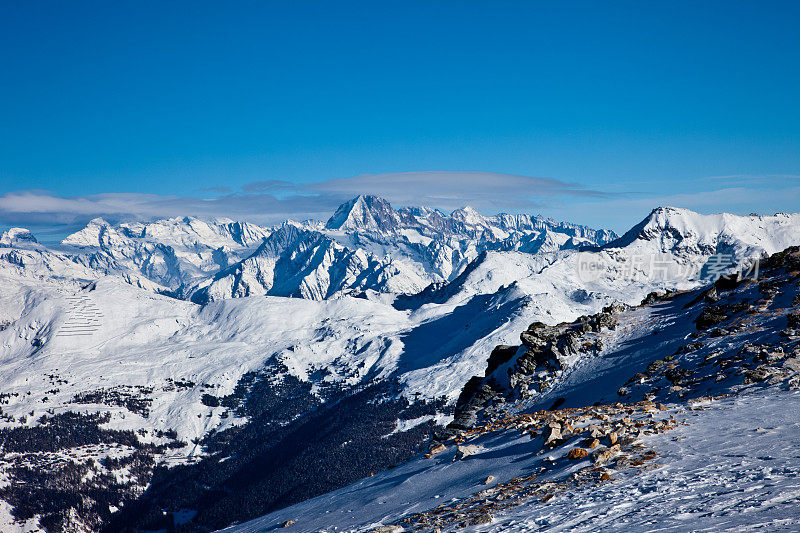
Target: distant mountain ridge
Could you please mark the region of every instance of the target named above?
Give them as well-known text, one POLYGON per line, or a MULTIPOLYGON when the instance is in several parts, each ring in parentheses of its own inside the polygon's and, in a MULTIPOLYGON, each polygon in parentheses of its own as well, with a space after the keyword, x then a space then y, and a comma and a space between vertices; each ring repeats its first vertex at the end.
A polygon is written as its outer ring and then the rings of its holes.
MULTIPOLYGON (((468 206, 446 215, 440 211, 422 207, 393 208, 387 200, 363 194, 341 205, 325 224, 288 222, 271 228, 225 219, 207 221, 192 217, 179 217, 149 222, 111 224, 102 219, 93 219, 86 227, 63 240, 57 251, 97 275, 122 275, 142 287, 197 302, 265 294, 323 299, 346 293, 372 291, 376 293, 403 294, 417 293, 432 283, 450 281, 484 250, 517 250, 534 253, 606 243, 616 238, 615 233, 528 215, 498 215, 487 218, 468 206)), ((4 237, 9 246, 25 242, 19 227, 4 237)), ((53 262, 44 249, 38 249, 43 263, 53 262)))

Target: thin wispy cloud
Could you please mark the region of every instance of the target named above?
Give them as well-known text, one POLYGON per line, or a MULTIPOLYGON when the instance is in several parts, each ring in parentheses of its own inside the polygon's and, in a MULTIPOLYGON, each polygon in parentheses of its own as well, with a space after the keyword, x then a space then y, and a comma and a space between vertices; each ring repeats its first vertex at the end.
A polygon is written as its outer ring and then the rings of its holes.
POLYGON ((204 198, 130 193, 112 193, 73 197, 59 197, 40 191, 24 191, 0 195, 0 224, 34 228, 51 232, 56 235, 63 235, 80 228, 93 218, 104 218, 112 222, 128 220, 148 220, 156 218, 181 216, 220 217, 250 221, 261 224, 272 224, 288 218, 316 218, 327 217, 338 204, 336 199, 319 196, 302 197, 297 195, 282 199, 266 194, 230 194, 208 199, 204 198))
POLYGON ((661 206, 682 207, 705 214, 726 212, 741 215, 753 213, 764 215, 770 215, 780 212, 794 213, 800 211, 800 187, 797 183, 785 185, 766 182, 745 184, 729 181, 722 187, 713 188, 692 193, 678 193, 670 195, 656 195, 652 194, 634 195, 592 202, 580 201, 562 205, 558 209, 544 208, 542 213, 552 216, 581 223, 608 227, 620 233, 624 232, 655 208, 661 206))
POLYGON ((200 189, 200 193, 216 195, 229 194, 233 192, 233 188, 226 186, 212 186, 208 187, 204 187, 200 189))
POLYGON ((387 198, 400 205, 427 205, 446 210, 452 210, 468 204, 476 209, 492 211, 505 210, 516 211, 539 207, 551 199, 558 197, 587 198, 609 198, 615 195, 587 188, 578 183, 570 183, 554 179, 489 172, 422 171, 385 174, 367 174, 349 178, 331 180, 307 185, 308 190, 320 193, 333 193, 352 196, 365 191, 387 198))
POLYGON ((705 181, 724 182, 751 183, 763 183, 767 182, 773 185, 782 182, 788 182, 800 180, 800 175, 796 174, 766 174, 762 175, 754 174, 731 174, 733 175, 710 176, 702 179, 705 181))
POLYGON ((248 183, 241 187, 241 190, 246 193, 272 193, 282 191, 293 191, 298 188, 296 184, 290 181, 278 180, 267 180, 248 183))

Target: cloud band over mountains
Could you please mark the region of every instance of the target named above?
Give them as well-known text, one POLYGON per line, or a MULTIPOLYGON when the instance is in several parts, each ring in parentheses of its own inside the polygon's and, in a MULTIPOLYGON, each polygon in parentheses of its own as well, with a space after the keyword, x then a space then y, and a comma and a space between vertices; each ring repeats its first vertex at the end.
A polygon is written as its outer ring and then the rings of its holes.
POLYGON ((235 190, 224 187, 214 187, 203 190, 203 196, 181 196, 129 193, 106 193, 82 196, 62 197, 43 191, 26 191, 8 192, 0 197, 0 222, 9 225, 34 226, 59 225, 63 226, 82 225, 91 218, 102 217, 113 220, 138 219, 189 215, 226 217, 268 224, 287 219, 326 219, 341 202, 360 194, 373 194, 386 198, 395 205, 424 205, 450 211, 468 204, 482 211, 518 211, 540 207, 549 200, 566 197, 581 198, 610 198, 609 194, 558 180, 488 172, 444 172, 433 171, 364 175, 305 184, 276 180, 251 182, 235 190))
POLYGON ((112 222, 180 216, 223 217, 269 225, 288 219, 301 220, 309 219, 326 220, 340 204, 359 194, 373 194, 386 198, 395 206, 413 205, 433 207, 448 211, 469 205, 486 214, 523 212, 543 214, 555 218, 624 232, 655 207, 668 205, 706 212, 726 211, 743 214, 753 211, 771 214, 780 210, 794 212, 800 204, 800 188, 797 175, 730 176, 697 179, 698 191, 669 195, 658 195, 645 192, 610 192, 591 189, 579 184, 554 179, 489 172, 423 171, 382 174, 369 174, 302 184, 281 180, 255 181, 236 188, 221 185, 201 189, 193 196, 109 192, 100 194, 67 197, 36 190, 8 192, 0 196, 0 225, 29 227, 46 240, 55 240, 83 226, 92 218, 102 217, 112 222))

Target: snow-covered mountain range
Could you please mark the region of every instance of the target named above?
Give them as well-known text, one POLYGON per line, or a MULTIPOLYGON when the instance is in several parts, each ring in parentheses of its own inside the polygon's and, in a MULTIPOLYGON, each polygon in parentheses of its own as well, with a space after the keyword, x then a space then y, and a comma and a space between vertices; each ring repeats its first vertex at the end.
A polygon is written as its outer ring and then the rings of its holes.
MULTIPOLYGON (((56 265, 64 256, 94 271, 94 277, 105 274, 119 275, 139 286, 195 302, 264 294, 321 300, 338 294, 368 291, 393 294, 416 293, 432 283, 449 282, 484 250, 515 250, 533 253, 604 244, 616 238, 615 233, 524 215, 501 215, 486 218, 467 206, 448 215, 426 208, 393 209, 387 201, 373 196, 360 196, 340 206, 326 224, 289 222, 269 228, 227 220, 201 220, 189 217, 160 220, 150 223, 125 223, 113 225, 99 218, 77 233, 71 235, 50 253, 42 247, 31 248, 37 253, 29 273, 40 276, 63 269, 56 265)), ((0 244, 31 242, 24 229, 9 230, 0 244)))
POLYGON ((466 382, 485 371, 487 359, 497 345, 513 345, 533 321, 551 325, 596 313, 615 302, 634 305, 654 291, 694 289, 747 262, 800 243, 800 215, 749 216, 703 215, 680 209, 658 208, 624 236, 529 215, 483 216, 468 207, 448 214, 425 208, 394 209, 380 197, 360 196, 341 206, 326 223, 292 222, 269 228, 235 221, 182 218, 113 225, 97 219, 56 246, 41 245, 24 229, 9 230, 0 239, 0 428, 5 454, 0 465, 0 529, 97 530, 129 527, 195 530, 224 527, 333 490, 413 457, 434 431, 450 422, 466 382))

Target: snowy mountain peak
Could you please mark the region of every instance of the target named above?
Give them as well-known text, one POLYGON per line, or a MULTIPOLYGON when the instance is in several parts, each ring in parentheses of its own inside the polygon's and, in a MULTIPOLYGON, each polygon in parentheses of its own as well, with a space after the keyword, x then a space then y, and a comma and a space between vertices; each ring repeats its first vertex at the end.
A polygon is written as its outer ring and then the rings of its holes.
POLYGON ((76 246, 99 246, 101 236, 111 225, 105 220, 101 218, 95 218, 90 221, 85 228, 66 237, 61 244, 76 246))
POLYGON ((698 214, 688 210, 669 207, 658 207, 650 212, 647 217, 627 231, 619 240, 614 242, 612 245, 626 246, 638 240, 642 240, 649 241, 661 234, 664 230, 669 229, 673 236, 679 237, 683 234, 687 224, 687 220, 698 214))
POLYGON ((86 247, 99 247, 112 236, 117 240, 130 240, 158 242, 171 246, 195 246, 199 244, 215 248, 226 245, 235 245, 250 246, 258 244, 268 233, 266 229, 253 224, 223 219, 206 221, 195 217, 176 217, 147 222, 132 222, 113 225, 101 218, 93 219, 81 230, 66 237, 61 244, 86 247))
POLYGON ((670 207, 659 207, 620 238, 606 245, 605 249, 627 249, 626 253, 640 258, 654 256, 658 254, 671 254, 683 264, 698 264, 702 258, 717 256, 715 260, 742 266, 751 262, 755 258, 774 253, 796 243, 800 224, 800 214, 763 216, 740 216, 727 213, 704 215, 686 209, 670 207))
POLYGON ((487 223, 487 219, 483 216, 480 213, 470 206, 466 206, 453 211, 450 216, 455 220, 457 220, 465 224, 472 225, 484 225, 487 223))
POLYGON ((31 231, 25 228, 14 227, 7 230, 0 237, 0 246, 13 246, 19 243, 36 243, 37 241, 31 231))
POLYGON ((404 207, 398 210, 400 213, 412 215, 412 216, 422 218, 426 218, 434 216, 444 217, 446 215, 437 209, 430 208, 425 206, 411 206, 407 207, 404 207))
POLYGON ((704 216, 685 208, 678 208, 667 206, 663 206, 655 209, 646 218, 648 226, 661 228, 686 226, 691 221, 704 217, 704 216))
POLYGON ((400 225, 399 216, 387 200, 376 196, 368 195, 360 195, 338 207, 334 215, 326 222, 326 228, 351 231, 356 230, 387 231, 395 229, 400 225))

